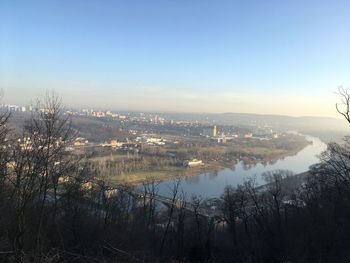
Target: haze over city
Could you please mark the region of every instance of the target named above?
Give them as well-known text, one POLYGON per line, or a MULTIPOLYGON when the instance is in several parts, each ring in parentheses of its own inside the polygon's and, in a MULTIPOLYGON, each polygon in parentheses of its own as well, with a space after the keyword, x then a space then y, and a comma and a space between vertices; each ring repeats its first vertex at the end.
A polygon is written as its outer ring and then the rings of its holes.
POLYGON ((49 90, 54 90, 61 94, 67 106, 156 111, 196 112, 241 112, 271 114, 330 116, 337 116, 334 107, 337 97, 334 93, 339 85, 350 83, 350 54, 348 50, 350 39, 348 30, 350 23, 348 12, 350 3, 345 1, 286 1, 175 1, 1 1, 0 6, 0 87, 4 94, 4 100, 9 103, 25 104, 49 90))
POLYGON ((269 263, 350 262, 350 73, 350 0, 42 0, 0 0, 0 262, 16 263, 20 262, 193 263, 269 263))

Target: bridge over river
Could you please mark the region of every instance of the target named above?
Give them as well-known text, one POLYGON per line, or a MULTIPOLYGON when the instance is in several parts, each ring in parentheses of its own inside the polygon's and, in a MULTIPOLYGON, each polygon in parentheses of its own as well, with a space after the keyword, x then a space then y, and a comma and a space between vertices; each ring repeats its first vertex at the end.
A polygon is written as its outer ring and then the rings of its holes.
POLYGON ((110 186, 111 188, 127 192, 139 200, 146 199, 146 201, 154 200, 168 207, 174 206, 179 209, 181 208, 189 212, 194 213, 198 213, 198 215, 209 218, 222 218, 222 212, 215 207, 209 205, 197 204, 194 202, 189 201, 182 198, 177 197, 173 198, 174 197, 169 197, 154 193, 146 192, 139 189, 135 187, 131 188, 127 186, 123 185, 114 184, 110 186))
MULTIPOLYGON (((154 200, 168 207, 174 206, 185 210, 192 213, 198 213, 198 215, 208 218, 219 219, 223 219, 223 212, 216 206, 212 204, 219 199, 213 198, 208 200, 201 204, 195 203, 195 202, 176 197, 169 197, 162 195, 141 190, 135 187, 130 188, 130 187, 124 185, 112 184, 111 187, 119 190, 128 192, 133 195, 136 199, 141 200, 148 200, 146 201, 154 200)), ((290 183, 290 179, 293 178, 293 185, 301 185, 304 181, 309 172, 304 172, 287 178, 282 180, 282 184, 290 183)), ((257 187, 256 190, 261 193, 267 190, 270 184, 266 184, 257 187)), ((248 211, 254 207, 253 205, 241 208, 248 211)), ((286 204, 290 204, 292 202, 287 197, 285 201, 286 204)))

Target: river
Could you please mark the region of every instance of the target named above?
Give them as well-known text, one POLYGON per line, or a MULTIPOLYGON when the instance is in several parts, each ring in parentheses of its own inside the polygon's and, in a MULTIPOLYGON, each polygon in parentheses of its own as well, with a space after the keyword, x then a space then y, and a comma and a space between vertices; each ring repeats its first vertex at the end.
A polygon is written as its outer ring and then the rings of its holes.
MULTIPOLYGON (((311 165, 318 162, 318 155, 328 147, 319 139, 315 137, 305 135, 306 139, 313 142, 307 146, 296 154, 276 161, 267 165, 259 164, 249 167, 245 166, 243 162, 239 162, 233 169, 226 168, 217 172, 213 172, 184 177, 181 181, 180 186, 180 191, 186 192, 186 198, 190 198, 193 196, 199 196, 203 198, 213 198, 218 197, 223 193, 224 189, 227 185, 235 186, 242 183, 252 177, 256 177, 256 182, 260 185, 265 183, 261 175, 265 172, 281 169, 291 171, 296 174, 307 171, 311 165)), ((174 183, 173 179, 160 182, 158 186, 159 194, 165 196, 171 196, 171 190, 174 183)))

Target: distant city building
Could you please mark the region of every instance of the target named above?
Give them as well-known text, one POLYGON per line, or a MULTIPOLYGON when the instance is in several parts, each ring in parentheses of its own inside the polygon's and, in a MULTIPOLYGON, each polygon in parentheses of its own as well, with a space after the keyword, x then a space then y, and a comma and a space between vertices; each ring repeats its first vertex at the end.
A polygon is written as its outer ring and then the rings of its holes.
POLYGON ((183 161, 183 166, 186 167, 192 167, 199 166, 203 165, 203 161, 201 160, 194 159, 192 160, 187 160, 183 161))
POLYGON ((203 129, 203 131, 202 135, 208 137, 216 137, 217 135, 217 129, 215 125, 212 127, 203 129))
POLYGON ((149 138, 145 137, 142 139, 145 139, 147 144, 152 145, 156 144, 157 145, 163 145, 165 144, 165 140, 161 138, 151 138, 153 137, 149 138))
POLYGON ((117 148, 119 145, 117 140, 115 139, 111 140, 111 144, 110 142, 112 148, 117 148))
POLYGON ((104 147, 119 148, 123 146, 124 144, 123 142, 119 142, 115 139, 112 139, 110 142, 110 143, 105 142, 105 143, 100 144, 100 146, 104 147))
POLYGON ((244 136, 244 138, 252 138, 253 136, 253 134, 251 133, 246 133, 244 136))
POLYGON ((220 137, 217 137, 216 139, 218 143, 226 143, 227 141, 227 139, 224 132, 223 132, 220 137))
POLYGON ((273 133, 272 138, 276 139, 280 137, 279 136, 278 133, 273 133))
POLYGON ((255 131, 254 135, 257 136, 271 136, 269 135, 273 134, 273 130, 270 128, 259 128, 255 131))
POLYGON ((104 117, 106 116, 105 112, 94 112, 93 111, 92 116, 97 117, 99 118, 104 117))
POLYGON ((74 142, 74 146, 78 147, 82 146, 85 146, 88 142, 89 141, 84 138, 78 137, 80 138, 76 138, 74 142))

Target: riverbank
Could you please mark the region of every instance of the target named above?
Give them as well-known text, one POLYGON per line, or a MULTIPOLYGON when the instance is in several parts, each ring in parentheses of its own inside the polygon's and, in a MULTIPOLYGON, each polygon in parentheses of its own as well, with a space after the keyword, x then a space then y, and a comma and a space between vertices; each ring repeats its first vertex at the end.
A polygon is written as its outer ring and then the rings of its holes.
POLYGON ((102 176, 106 180, 115 183, 124 183, 137 184, 147 181, 158 181, 167 180, 178 177, 185 177, 202 174, 215 173, 228 168, 234 170, 238 162, 243 165, 245 169, 249 169, 260 164, 264 166, 270 165, 296 154, 312 143, 303 136, 294 134, 284 134, 283 138, 271 141, 240 141, 224 144, 200 144, 193 147, 178 146, 170 145, 162 147, 158 147, 156 152, 152 153, 143 149, 138 153, 130 153, 120 150, 112 152, 99 156, 93 156, 85 159, 85 164, 102 176), (201 159, 205 165, 188 168, 182 166, 182 161, 191 158, 201 159))
POLYGON ((149 181, 159 181, 168 180, 180 177, 184 177, 210 173, 218 172, 227 168, 234 169, 237 163, 242 161, 247 167, 251 167, 260 164, 266 165, 282 160, 287 157, 295 155, 306 147, 308 144, 300 146, 296 149, 287 151, 270 151, 270 154, 264 158, 259 160, 257 159, 253 159, 243 158, 234 160, 218 161, 212 161, 201 166, 188 168, 186 167, 179 167, 169 166, 159 170, 141 171, 133 173, 125 173, 117 176, 115 175, 107 176, 105 179, 110 182, 115 183, 119 183, 138 184, 149 181))
MULTIPOLYGON (((204 199, 219 198, 225 190, 228 185, 235 187, 242 184, 248 180, 253 179, 256 186, 266 185, 266 178, 262 175, 267 172, 279 170, 287 170, 297 175, 309 170, 309 166, 319 162, 318 155, 325 150, 327 146, 317 138, 310 136, 305 136, 306 139, 313 142, 296 154, 280 159, 276 162, 271 162, 266 165, 260 163, 251 166, 247 166, 240 162, 235 165, 235 169, 225 169, 221 170, 216 173, 199 174, 191 177, 187 177, 181 180, 180 187, 181 191, 185 192, 188 197, 195 196, 199 196, 204 199)), ((171 180, 164 180, 157 185, 159 193, 164 196, 171 196, 171 191, 168 187, 172 185, 171 180)))
POLYGON ((105 178, 108 182, 117 183, 139 184, 144 182, 151 181, 158 181, 169 180, 174 178, 183 177, 212 172, 216 172, 222 170, 227 167, 223 165, 216 162, 212 162, 212 163, 201 166, 189 168, 183 167, 167 167, 166 169, 151 171, 142 171, 134 173, 127 174, 123 174, 118 176, 109 176, 105 178))

